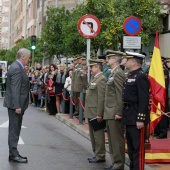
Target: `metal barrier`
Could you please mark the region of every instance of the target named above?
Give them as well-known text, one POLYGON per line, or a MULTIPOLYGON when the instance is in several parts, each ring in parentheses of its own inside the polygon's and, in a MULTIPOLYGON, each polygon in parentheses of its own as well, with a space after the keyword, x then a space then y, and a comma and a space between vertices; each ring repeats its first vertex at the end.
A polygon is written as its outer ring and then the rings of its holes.
POLYGON ((69 108, 70 106, 69 111, 70 119, 73 119, 73 106, 77 106, 75 105, 79 104, 79 119, 78 117, 79 121, 79 124, 83 124, 83 120, 84 116, 83 114, 84 108, 83 104, 84 102, 84 93, 81 92, 80 95, 81 96, 77 98, 76 101, 73 101, 73 93, 74 92, 70 91, 70 95, 69 98, 65 98, 66 94, 66 89, 64 89, 62 95, 62 100, 63 98, 62 103, 62 113, 66 113, 65 112, 66 101, 70 100, 69 108))

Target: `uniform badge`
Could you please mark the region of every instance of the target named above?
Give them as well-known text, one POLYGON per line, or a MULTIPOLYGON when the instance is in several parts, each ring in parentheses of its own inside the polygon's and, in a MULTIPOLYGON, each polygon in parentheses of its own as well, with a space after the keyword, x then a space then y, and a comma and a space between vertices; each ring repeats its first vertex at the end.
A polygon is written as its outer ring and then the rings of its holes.
POLYGON ((108 80, 108 82, 112 82, 114 79, 114 77, 109 77, 108 80))
POLYGON ((127 82, 135 82, 137 80, 135 79, 128 79, 127 82))

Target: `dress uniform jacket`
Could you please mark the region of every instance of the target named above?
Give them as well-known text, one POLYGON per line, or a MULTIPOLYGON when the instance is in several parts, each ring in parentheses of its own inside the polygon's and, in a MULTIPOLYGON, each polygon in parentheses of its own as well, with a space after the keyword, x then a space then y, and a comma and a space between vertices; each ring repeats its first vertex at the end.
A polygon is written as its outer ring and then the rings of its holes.
POLYGON ((74 89, 75 77, 76 71, 78 67, 78 64, 77 64, 74 69, 72 73, 72 79, 71 90, 74 91, 74 89))
POLYGON ((104 66, 103 64, 103 74, 106 78, 107 80, 111 72, 111 70, 110 65, 109 67, 106 63, 104 66))
POLYGON ((105 101, 104 119, 114 119, 115 115, 122 115, 122 93, 123 85, 125 81, 125 75, 122 69, 121 69, 119 65, 110 75, 108 79, 106 84, 105 101))
POLYGON ((123 100, 124 104, 123 115, 123 121, 124 125, 136 125, 136 121, 143 122, 146 124, 149 123, 149 111, 148 107, 149 103, 149 90, 150 88, 149 81, 146 74, 143 72, 141 68, 140 68, 129 73, 129 74, 126 80, 123 91, 123 100))
MULTIPOLYGON (((104 73, 99 73, 95 78, 91 80, 86 91, 85 108, 84 113, 84 117, 88 118, 88 119, 92 118, 96 118, 97 116, 101 116, 102 118, 104 111, 104 101, 105 91, 106 79, 103 74, 104 73)), ((89 123, 89 133, 91 141, 93 152, 95 153, 95 157, 100 160, 105 160, 105 144, 104 129, 101 129, 97 131, 94 131, 92 126, 90 122, 89 123)))
POLYGON ((75 70, 74 83, 74 91, 77 92, 82 92, 83 91, 83 87, 82 76, 81 77, 82 71, 82 67, 84 66, 80 65, 79 65, 77 69, 75 70))
POLYGON ((145 124, 149 123, 149 88, 150 90, 149 81, 147 75, 143 72, 141 68, 138 69, 131 72, 130 72, 126 80, 123 91, 123 99, 124 103, 123 112, 123 122, 125 126, 126 124, 126 136, 128 148, 128 153, 130 160, 130 170, 144 170, 144 128, 138 129, 137 130, 136 123, 137 122, 142 122, 145 124))
POLYGON ((87 118, 93 118, 97 116, 103 116, 104 110, 104 101, 105 95, 106 79, 103 74, 104 73, 101 73, 95 77, 94 78, 89 84, 86 93, 85 105, 84 116, 87 118))
POLYGON ((104 119, 106 119, 106 124, 108 137, 109 147, 109 151, 112 162, 113 167, 116 169, 124 169, 125 155, 124 133, 122 122, 119 120, 115 120, 115 115, 122 115, 122 93, 123 87, 125 80, 125 75, 123 71, 120 67, 121 66, 118 66, 112 70, 110 75, 107 81, 106 85, 105 100, 104 119))

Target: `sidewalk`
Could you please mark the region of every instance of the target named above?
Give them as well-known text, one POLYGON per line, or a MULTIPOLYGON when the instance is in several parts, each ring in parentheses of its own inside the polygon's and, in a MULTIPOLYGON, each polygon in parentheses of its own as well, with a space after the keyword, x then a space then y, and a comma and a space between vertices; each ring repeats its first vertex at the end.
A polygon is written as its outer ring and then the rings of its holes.
MULTIPOLYGON (((79 133, 80 134, 90 140, 90 138, 88 128, 88 124, 86 124, 80 125, 78 119, 75 118, 71 119, 70 119, 68 114, 56 114, 56 118, 79 133)), ((166 164, 166 163, 164 164, 146 164, 145 166, 145 170, 170 170, 170 164, 166 164)), ((127 165, 129 165, 129 159, 127 154, 125 154, 126 162, 127 165)), ((109 150, 107 142, 107 138, 106 141, 106 149, 108 153, 109 150)))

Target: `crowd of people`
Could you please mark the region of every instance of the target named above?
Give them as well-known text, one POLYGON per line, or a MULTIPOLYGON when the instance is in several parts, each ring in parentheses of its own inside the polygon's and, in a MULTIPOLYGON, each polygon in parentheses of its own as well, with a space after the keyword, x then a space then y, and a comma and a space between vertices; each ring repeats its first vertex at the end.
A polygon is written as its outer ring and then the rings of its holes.
MULTIPOLYGON (((144 170, 144 156, 145 128, 149 122, 149 108, 150 88, 149 81, 147 77, 149 67, 143 64, 145 58, 144 54, 129 52, 125 53, 118 51, 107 50, 106 54, 98 57, 99 58, 91 58, 88 63, 90 67, 90 80, 88 83, 88 68, 86 62, 86 57, 82 55, 76 55, 73 60, 73 62, 67 69, 65 63, 59 63, 47 65, 42 67, 41 63, 37 63, 35 68, 24 65, 24 69, 29 79, 30 86, 29 93, 30 98, 29 100, 32 105, 41 109, 47 109, 50 115, 54 115, 61 112, 62 93, 65 88, 66 92, 66 99, 72 94, 73 102, 77 103, 80 93, 84 93, 84 111, 83 116, 87 119, 89 126, 89 130, 92 148, 94 153, 94 156, 88 158, 89 163, 94 163, 105 162, 105 140, 104 129, 101 123, 105 121, 105 126, 107 130, 109 145, 110 156, 113 164, 103 168, 106 169, 123 170, 125 161, 125 144, 124 135, 125 133, 128 147, 128 153, 130 160, 130 170, 144 170), (126 134, 124 130, 124 126, 126 130, 126 134)), ((166 138, 169 125, 168 118, 164 115, 155 131, 156 138, 166 138)), ((169 75, 167 71, 170 65, 170 59, 166 59, 163 63, 167 93, 166 99, 166 108, 168 111, 168 97, 169 75)), ((74 116, 79 117, 79 105, 76 103, 74 110, 74 116)), ((66 104, 66 113, 69 113, 69 104, 66 104)))

